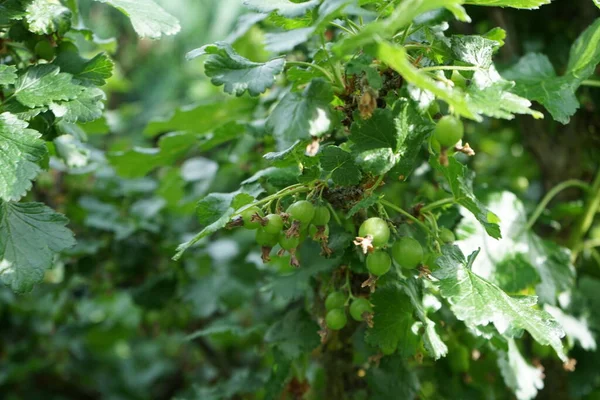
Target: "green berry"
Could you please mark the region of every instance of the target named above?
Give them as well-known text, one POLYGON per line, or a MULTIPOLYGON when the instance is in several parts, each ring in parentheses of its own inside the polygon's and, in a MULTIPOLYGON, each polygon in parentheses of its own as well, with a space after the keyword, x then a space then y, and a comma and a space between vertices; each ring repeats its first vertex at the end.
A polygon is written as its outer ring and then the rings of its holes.
POLYGON ((339 291, 335 291, 335 292, 330 293, 327 297, 325 301, 325 307, 328 311, 331 310, 344 307, 347 297, 346 295, 339 291))
POLYGON ((394 243, 392 247, 392 256, 397 263, 403 268, 408 269, 414 269, 423 261, 423 250, 421 244, 416 240, 410 237, 404 237, 394 243))
POLYGON ((375 251, 367 256, 366 261, 367 268, 372 275, 378 276, 382 276, 390 270, 391 266, 391 259, 387 252, 382 251, 378 250, 379 251, 375 251))
POLYGON ((464 128, 463 124, 460 119, 453 116, 443 116, 438 122, 435 128, 433 136, 438 141, 440 145, 444 147, 449 148, 455 145, 458 141, 462 139, 464 134, 464 128))
POLYGON ((353 301, 350 306, 350 313, 353 319, 357 321, 363 321, 363 313, 372 313, 373 311, 372 306, 368 300, 363 298, 358 298, 353 301))
POLYGON ((359 229, 359 236, 364 238, 369 235, 372 236, 372 243, 374 247, 380 247, 386 245, 388 241, 390 236, 390 232, 389 228, 387 224, 384 220, 380 218, 375 217, 368 219, 362 223, 359 229))
POLYGON ((265 247, 273 247, 277 244, 279 239, 279 235, 270 233, 265 230, 262 228, 258 229, 257 229, 255 238, 258 245, 265 247))
POLYGON ((244 226, 247 229, 258 229, 261 225, 260 221, 252 221, 252 217, 256 214, 262 217, 262 211, 257 207, 254 206, 242 211, 241 216, 243 220, 244 226))
POLYGON ((56 52, 56 50, 48 41, 44 40, 42 40, 35 45, 34 51, 36 55, 40 58, 48 61, 52 60, 55 56, 56 52))
POLYGON ((332 330, 339 330, 343 328, 347 323, 347 318, 345 312, 341 309, 333 309, 327 312, 325 320, 327 327, 332 330))
POLYGON ((445 243, 451 243, 455 241, 455 237, 454 233, 450 230, 444 227, 440 229, 439 236, 441 240, 445 243))
POLYGON ((296 249, 300 243, 300 238, 296 237, 292 237, 288 238, 286 237, 285 233, 282 233, 279 238, 279 244, 284 250, 288 250, 296 249))
POLYGON ((313 225, 320 226, 324 226, 328 224, 330 220, 331 216, 329 209, 325 206, 317 206, 319 207, 315 207, 315 210, 313 218, 311 222, 313 225))
POLYGON ((293 220, 299 221, 304 224, 307 224, 311 222, 314 216, 315 212, 315 207, 310 202, 305 200, 301 200, 294 203, 288 207, 287 212, 293 220))
POLYGON ((278 234, 283 230, 284 222, 282 217, 278 214, 270 214, 265 217, 267 220, 267 225, 264 226, 264 230, 269 233, 274 234, 278 234))

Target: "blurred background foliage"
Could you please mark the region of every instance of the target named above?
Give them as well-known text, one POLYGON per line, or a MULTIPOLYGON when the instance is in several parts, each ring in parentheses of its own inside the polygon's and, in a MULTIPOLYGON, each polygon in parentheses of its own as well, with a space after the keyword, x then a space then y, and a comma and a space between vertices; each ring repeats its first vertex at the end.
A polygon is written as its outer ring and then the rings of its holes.
MULTIPOLYGON (((304 351, 318 345, 318 337, 303 334, 302 327, 312 322, 300 314, 292 327, 281 321, 280 312, 303 300, 313 273, 334 267, 309 247, 303 255, 305 268, 290 276, 285 259, 263 267, 251 232, 221 232, 177 263, 170 261, 176 246, 197 228, 194 216, 195 201, 210 192, 232 192, 255 171, 265 167, 261 126, 232 125, 231 139, 205 152, 201 145, 190 154, 169 153, 151 173, 134 174, 123 164, 120 176, 102 153, 91 149, 91 164, 79 170, 62 166, 41 176, 31 196, 68 215, 79 242, 30 294, 19 296, 0 286, 0 397, 4 399, 191 399, 264 398, 272 360, 279 356, 277 351, 266 351, 264 344, 292 340, 278 351, 304 351)), ((204 126, 202 107, 220 107, 235 120, 235 110, 255 105, 252 99, 227 97, 203 75, 201 60, 185 61, 184 53, 203 44, 234 37, 236 51, 256 61, 267 59, 259 27, 235 33, 238 17, 246 11, 239 0, 157 0, 181 22, 182 32, 159 41, 138 40, 125 16, 103 5, 84 0, 80 1, 82 20, 103 40, 88 52, 108 51, 117 64, 116 72, 104 88, 108 96, 106 118, 83 126, 92 146, 112 154, 137 146, 155 147, 162 132, 159 120, 191 107, 198 112, 182 114, 181 127, 204 126)), ((495 121, 468 125, 469 142, 480 151, 472 163, 481 192, 511 190, 532 210, 549 188, 568 178, 591 179, 600 161, 600 89, 581 88, 582 107, 568 126, 522 117, 512 121, 495 121)), ((570 44, 598 12, 590 1, 559 0, 534 12, 483 8, 468 9, 475 23, 471 25, 457 23, 451 28, 462 33, 483 33, 498 25, 508 30, 507 43, 497 58, 500 67, 513 63, 527 51, 544 52, 558 66, 566 64, 570 44)), ((503 382, 492 353, 469 366, 465 343, 475 349, 482 344, 458 327, 447 326, 444 338, 450 348, 450 356, 436 365, 427 360, 421 372, 421 398, 512 398, 503 382)), ((566 372, 547 350, 525 340, 522 352, 545 366, 546 384, 538 399, 600 399, 600 352, 575 347, 576 372, 566 372)), ((540 234, 563 243, 570 228, 561 221, 573 221, 584 210, 579 194, 575 191, 560 196, 543 216, 540 234)), ((578 264, 582 303, 597 311, 600 286, 600 254, 585 250, 578 264)), ((424 177, 388 187, 397 197, 435 199, 437 189, 424 177)), ((312 388, 309 397, 320 399, 325 370, 305 361, 312 388)), ((600 332, 598 312, 589 316, 591 329, 600 332)), ((596 222, 593 237, 600 239, 600 225, 596 222)), ((357 363, 365 356, 357 350, 357 363)))

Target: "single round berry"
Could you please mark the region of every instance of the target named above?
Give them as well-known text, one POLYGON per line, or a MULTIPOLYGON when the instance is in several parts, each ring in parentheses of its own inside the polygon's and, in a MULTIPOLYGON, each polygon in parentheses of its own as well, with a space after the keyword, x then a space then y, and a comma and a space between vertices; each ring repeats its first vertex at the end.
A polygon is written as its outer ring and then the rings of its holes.
POLYGON ((440 229, 439 236, 441 240, 445 243, 451 243, 455 241, 455 237, 454 233, 450 230, 444 227, 440 229))
POLYGON ((327 310, 340 309, 344 307, 347 297, 346 295, 339 291, 335 291, 335 292, 330 293, 327 297, 325 301, 325 307, 327 310))
POLYGON ((284 233, 279 236, 279 245, 285 250, 289 250, 296 249, 300 243, 300 238, 298 237, 293 237, 293 236, 289 238, 286 237, 285 233, 284 233))
POLYGON ((282 217, 278 214, 270 214, 265 217, 267 219, 267 223, 264 227, 264 230, 269 233, 274 234, 278 234, 283 230, 284 222, 282 217))
POLYGON ((251 207, 241 212, 241 216, 242 218, 244 223, 244 227, 247 229, 257 229, 261 226, 260 221, 252 221, 253 215, 257 214, 262 217, 262 211, 257 207, 251 207))
POLYGON ((321 235, 317 235, 319 231, 319 227, 318 227, 314 225, 310 225, 308 230, 309 234, 309 235, 313 240, 318 241, 324 238, 328 238, 329 236, 329 226, 325 225, 324 229, 321 235))
POLYGON ((299 221, 304 224, 310 223, 314 216, 315 212, 315 207, 310 202, 305 200, 301 200, 294 203, 288 207, 287 212, 293 220, 299 221))
POLYGON ((326 320, 326 324, 329 329, 334 330, 338 330, 343 329, 347 322, 347 318, 345 312, 341 309, 333 309, 327 312, 325 320, 326 320))
POLYGON ((56 53, 56 50, 48 41, 44 40, 39 42, 35 45, 34 51, 37 56, 42 59, 50 61, 51 60, 55 57, 56 53))
POLYGON ((324 206, 316 206, 313 218, 311 222, 313 225, 320 226, 324 226, 328 224, 330 220, 331 216, 330 212, 328 208, 324 206))
POLYGON ((416 240, 410 237, 404 237, 394 243, 392 247, 392 256, 397 263, 403 268, 408 269, 414 269, 423 261, 423 250, 421 244, 416 240))
POLYGON ((256 231, 256 235, 255 238, 258 245, 265 247, 271 247, 275 246, 278 242, 279 238, 279 234, 274 234, 267 232, 262 228, 261 228, 256 231))
POLYGON ((353 301, 350 306, 350 313, 353 319, 357 321, 364 321, 363 315, 366 313, 372 313, 373 311, 372 306, 367 299, 362 298, 358 298, 353 301))
POLYGON ((438 122, 434 130, 434 138, 439 142, 441 146, 448 148, 454 146, 457 142, 463 138, 464 132, 464 128, 463 124, 460 119, 453 116, 443 116, 438 122))
POLYGON ((388 272, 391 267, 391 259, 389 255, 384 251, 379 250, 375 251, 367 256, 366 261, 367 268, 371 274, 377 276, 381 276, 388 272))
POLYGON ((386 222, 380 218, 374 217, 368 219, 362 223, 359 229, 359 236, 364 238, 369 235, 372 237, 372 243, 374 247, 380 247, 386 245, 389 239, 390 235, 390 231, 388 226, 386 222))

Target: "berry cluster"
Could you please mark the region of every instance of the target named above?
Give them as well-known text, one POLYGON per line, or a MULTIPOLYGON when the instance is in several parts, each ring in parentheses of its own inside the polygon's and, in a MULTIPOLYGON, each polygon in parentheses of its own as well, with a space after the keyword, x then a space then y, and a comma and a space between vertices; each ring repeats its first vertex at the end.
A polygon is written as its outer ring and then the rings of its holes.
POLYGON ((247 229, 256 230, 256 243, 262 247, 262 258, 264 262, 270 261, 270 252, 278 243, 281 248, 279 255, 283 255, 287 251, 291 256, 291 265, 299 267, 299 262, 296 256, 297 247, 308 237, 320 243, 325 256, 331 255, 331 249, 327 246, 329 235, 329 223, 331 216, 329 209, 323 205, 314 206, 309 200, 299 200, 290 205, 284 213, 279 213, 264 215, 261 209, 255 206, 247 208, 241 212, 239 217, 230 223, 230 226, 243 226, 247 229))

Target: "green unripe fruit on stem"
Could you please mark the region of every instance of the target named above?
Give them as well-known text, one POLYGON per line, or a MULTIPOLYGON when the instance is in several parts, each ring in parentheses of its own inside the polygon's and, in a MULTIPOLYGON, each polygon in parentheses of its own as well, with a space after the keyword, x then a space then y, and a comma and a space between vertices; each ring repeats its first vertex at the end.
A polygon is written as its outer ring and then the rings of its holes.
POLYGON ((332 330, 339 330, 343 328, 347 323, 347 318, 345 312, 340 308, 329 310, 325 317, 327 327, 332 330))
POLYGON ((460 119, 453 116, 443 116, 438 122, 435 128, 433 136, 435 140, 437 140, 442 147, 449 148, 455 145, 458 141, 462 139, 464 134, 464 128, 463 124, 460 119))
POLYGON ((278 234, 283 230, 284 222, 282 217, 278 214, 270 214, 265 217, 267 219, 267 223, 264 227, 264 230, 269 233, 274 234, 278 234))
POLYGON ((455 237, 454 233, 450 230, 446 228, 441 228, 439 234, 440 239, 445 243, 451 243, 455 241, 455 237))
POLYGON ((394 243, 392 247, 392 256, 397 263, 403 268, 408 269, 414 269, 423 261, 423 250, 421 244, 416 240, 410 237, 404 237, 394 243))
POLYGON ((340 309, 344 307, 347 297, 346 295, 339 291, 335 291, 335 292, 330 293, 327 297, 325 301, 325 308, 329 311, 335 309, 340 309))
POLYGON ((366 263, 368 271, 373 275, 378 276, 382 276, 390 270, 391 266, 391 258, 386 252, 382 251, 375 251, 368 255, 366 259, 366 263))
POLYGON ((289 250, 296 249, 300 243, 300 238, 298 237, 293 237, 287 238, 285 234, 281 234, 279 238, 279 243, 281 247, 285 250, 289 250))
POLYGON ((315 214, 315 207, 310 202, 305 200, 301 200, 294 203, 288 207, 287 212, 290 216, 292 220, 298 221, 304 224, 307 224, 311 222, 315 214))
POLYGON ((359 236, 364 238, 369 235, 373 238, 372 243, 374 247, 379 247, 384 246, 388 242, 390 235, 390 231, 388 226, 386 222, 380 218, 374 217, 368 219, 362 223, 359 229, 359 236))
POLYGON ((363 314, 368 313, 374 312, 372 306, 368 300, 363 298, 357 298, 351 303, 350 308, 350 313, 353 319, 357 321, 364 321, 363 314))
POLYGON ((311 222, 313 225, 320 226, 324 226, 328 224, 330 220, 331 216, 330 212, 328 208, 324 206, 319 206, 315 208, 314 216, 311 222))
POLYGON ((55 56, 56 52, 56 50, 48 41, 44 40, 39 42, 35 45, 34 51, 38 58, 40 58, 48 61, 52 60, 55 56))
POLYGON ((265 247, 271 247, 275 246, 278 242, 279 238, 279 235, 270 233, 265 231, 262 227, 256 231, 256 235, 255 238, 258 245, 265 247))
POLYGON ((261 226, 260 221, 253 221, 252 219, 255 214, 257 214, 262 217, 262 211, 257 207, 251 207, 241 212, 241 216, 243 220, 244 226, 247 229, 257 229, 261 226))

